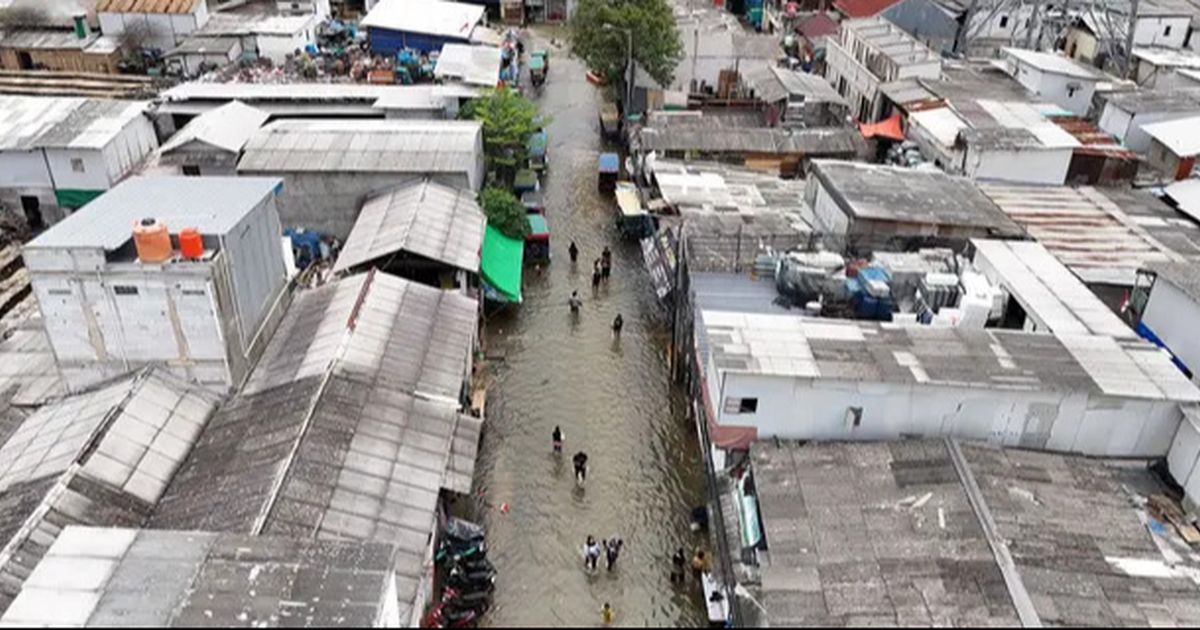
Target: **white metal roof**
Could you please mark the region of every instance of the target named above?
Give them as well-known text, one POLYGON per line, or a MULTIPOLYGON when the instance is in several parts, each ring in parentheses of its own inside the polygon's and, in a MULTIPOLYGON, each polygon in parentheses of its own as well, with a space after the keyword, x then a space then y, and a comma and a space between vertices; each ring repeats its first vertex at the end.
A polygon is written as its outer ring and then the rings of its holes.
POLYGON ((1135 47, 1133 55, 1137 58, 1157 67, 1166 67, 1200 69, 1200 55, 1186 50, 1178 50, 1161 47, 1135 47))
POLYGON ((176 230, 186 227, 195 227, 203 234, 227 234, 248 213, 281 184, 279 178, 259 177, 136 177, 124 181, 55 225, 26 245, 25 249, 54 248, 97 248, 109 251, 119 248, 131 239, 134 222, 151 216, 166 223, 169 229, 176 230))
POLYGON ((1054 334, 1092 334, 1123 338, 1137 338, 1136 334, 1040 243, 1025 241, 1008 241, 977 239, 971 241, 976 250, 975 264, 994 281, 998 282, 1011 295, 1016 298, 1027 313, 1054 334))
POLYGON ((234 101, 200 115, 194 119, 162 145, 161 152, 166 153, 192 141, 197 140, 218 148, 235 153, 239 152, 248 140, 269 117, 268 113, 246 105, 238 101, 234 101))
POLYGON ((1177 182, 1165 188, 1166 193, 1176 204, 1178 209, 1196 221, 1200 221, 1200 179, 1193 178, 1177 182))
POLYGON ((366 201, 337 260, 334 271, 343 271, 399 251, 409 252, 471 272, 478 272, 486 218, 476 202, 472 191, 458 189, 427 181, 419 181, 379 194, 366 201))
POLYGON ((1149 135, 1164 145, 1176 155, 1181 157, 1194 156, 1200 154, 1200 115, 1192 117, 1171 120, 1143 125, 1143 130, 1149 135))
POLYGON ((0 96, 0 150, 22 150, 33 148, 37 138, 63 120, 86 99, 79 98, 48 98, 13 96, 0 96))
POLYGON ((501 60, 501 49, 496 47, 459 44, 446 44, 442 49, 433 72, 438 79, 457 79, 471 85, 493 87, 498 83, 501 60))
POLYGON ((312 83, 261 84, 253 83, 217 83, 187 82, 166 90, 159 95, 166 101, 199 100, 295 100, 299 101, 360 99, 373 101, 393 92, 400 92, 423 86, 407 86, 356 84, 312 83))
POLYGON ((1048 119, 1042 112, 1042 108, 1029 103, 1017 102, 1006 102, 982 99, 976 102, 1001 126, 1009 128, 1024 129, 1033 134, 1045 148, 1072 148, 1080 146, 1080 142, 1072 135, 1048 119))
POLYGON ((423 84, 407 86, 400 86, 404 89, 388 91, 374 102, 373 107, 377 109, 388 110, 401 110, 414 109, 419 110, 444 108, 450 99, 471 98, 478 96, 480 89, 460 84, 439 85, 423 84))
POLYGON ((925 129, 942 145, 948 147, 953 147, 960 132, 969 126, 951 107, 940 107, 933 109, 916 111, 909 114, 910 123, 916 124, 925 129))
POLYGON ((1085 66, 1063 55, 1016 48, 1003 48, 1004 53, 1020 62, 1034 67, 1045 72, 1069 76, 1082 79, 1097 80, 1101 78, 1099 74, 1085 66))
POLYGON ((481 125, 474 121, 340 120, 319 121, 281 120, 260 129, 248 142, 238 166, 239 172, 386 172, 421 173, 474 171, 478 157, 477 151, 481 136, 481 125))
POLYGON ((454 38, 469 39, 475 27, 482 19, 485 9, 482 5, 423 0, 381 0, 361 21, 361 26, 454 38))

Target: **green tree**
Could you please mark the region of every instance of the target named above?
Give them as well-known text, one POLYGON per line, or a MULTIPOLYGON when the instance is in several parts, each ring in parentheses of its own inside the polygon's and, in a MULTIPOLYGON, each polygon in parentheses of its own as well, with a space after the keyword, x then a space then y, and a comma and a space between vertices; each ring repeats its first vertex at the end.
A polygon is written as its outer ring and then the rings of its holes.
POLYGON ((506 88, 487 89, 480 97, 468 101, 461 113, 461 117, 478 121, 482 124, 485 155, 489 171, 496 171, 504 181, 509 181, 526 157, 526 144, 529 138, 545 121, 538 122, 537 106, 514 90, 506 88))
POLYGON ((674 77, 674 72, 684 53, 671 7, 666 0, 579 0, 575 13, 570 22, 569 34, 573 52, 586 61, 591 69, 613 82, 620 80, 626 71, 627 38, 625 29, 632 33, 633 56, 639 66, 662 85, 669 85, 674 77), (604 24, 611 24, 613 28, 605 28, 604 24))
POLYGON ((489 187, 482 190, 479 195, 479 203, 490 225, 509 237, 522 240, 528 235, 530 230, 525 206, 510 192, 502 188, 489 187))

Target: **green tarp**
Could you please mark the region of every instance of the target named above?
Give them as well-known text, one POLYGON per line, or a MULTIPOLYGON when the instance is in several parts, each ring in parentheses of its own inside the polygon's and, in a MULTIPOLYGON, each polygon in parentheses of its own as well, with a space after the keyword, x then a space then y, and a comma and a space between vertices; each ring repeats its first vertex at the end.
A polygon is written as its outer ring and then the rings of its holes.
POLYGON ((522 241, 505 236, 492 226, 488 224, 483 241, 480 268, 483 279, 501 295, 511 301, 521 302, 521 285, 523 266, 524 245, 522 241))
POLYGON ((60 189, 55 191, 57 203, 60 207, 75 209, 82 207, 92 200, 107 192, 103 190, 60 189))

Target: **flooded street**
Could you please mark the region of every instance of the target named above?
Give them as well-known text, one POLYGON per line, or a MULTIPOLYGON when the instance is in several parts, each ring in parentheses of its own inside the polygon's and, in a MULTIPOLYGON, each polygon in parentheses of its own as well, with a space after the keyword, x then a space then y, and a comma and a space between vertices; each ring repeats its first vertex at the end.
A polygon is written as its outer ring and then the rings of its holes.
MULTIPOLYGON (((597 192, 597 159, 601 146, 597 125, 600 91, 586 81, 584 67, 561 47, 551 49, 549 78, 541 93, 531 94, 544 114, 553 118, 549 130, 549 175, 543 180, 554 261, 540 271, 526 266, 523 304, 491 317, 487 324, 486 345, 493 382, 489 390, 486 427, 475 485, 484 492, 480 518, 487 526, 490 556, 499 571, 494 605, 483 622, 494 626, 599 625, 601 605, 608 601, 616 611, 615 625, 696 626, 706 623, 701 598, 693 581, 681 588, 669 582, 670 555, 680 546, 689 554, 702 540, 688 531, 690 508, 705 501, 703 467, 693 426, 686 421, 686 398, 670 382, 665 356, 670 330, 654 298, 636 240, 619 240, 613 222, 613 199, 597 192), (588 575, 582 568, 581 547, 589 533, 598 539, 620 536, 626 543, 616 570, 588 575), (607 244, 614 252, 613 277, 595 294, 591 288, 591 263, 607 244), (581 449, 590 455, 586 489, 574 486, 570 456, 581 449), (552 455, 551 434, 556 424, 565 432, 564 454, 552 455), (571 317, 567 298, 576 288, 585 302, 578 318, 571 317), (615 341, 609 327, 618 312, 626 321, 621 338, 615 341), (582 252, 574 269, 566 250, 573 239, 582 252)), ((540 46, 527 39, 527 50, 540 46)))

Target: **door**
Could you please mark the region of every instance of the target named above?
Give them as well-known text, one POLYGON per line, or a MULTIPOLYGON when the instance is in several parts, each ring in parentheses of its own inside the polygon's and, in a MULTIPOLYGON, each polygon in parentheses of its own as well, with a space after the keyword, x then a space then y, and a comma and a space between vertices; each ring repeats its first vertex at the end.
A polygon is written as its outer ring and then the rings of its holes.
POLYGON ((40 210, 40 200, 35 196, 21 196, 20 199, 28 227, 31 231, 36 232, 43 230, 46 226, 40 210))
POLYGON ((23 51, 17 53, 19 69, 24 70, 29 70, 33 69, 33 63, 31 55, 27 52, 23 51))
POLYGON ((196 165, 192 165, 188 164, 182 166, 182 174, 185 176, 196 177, 201 175, 200 168, 196 165))

